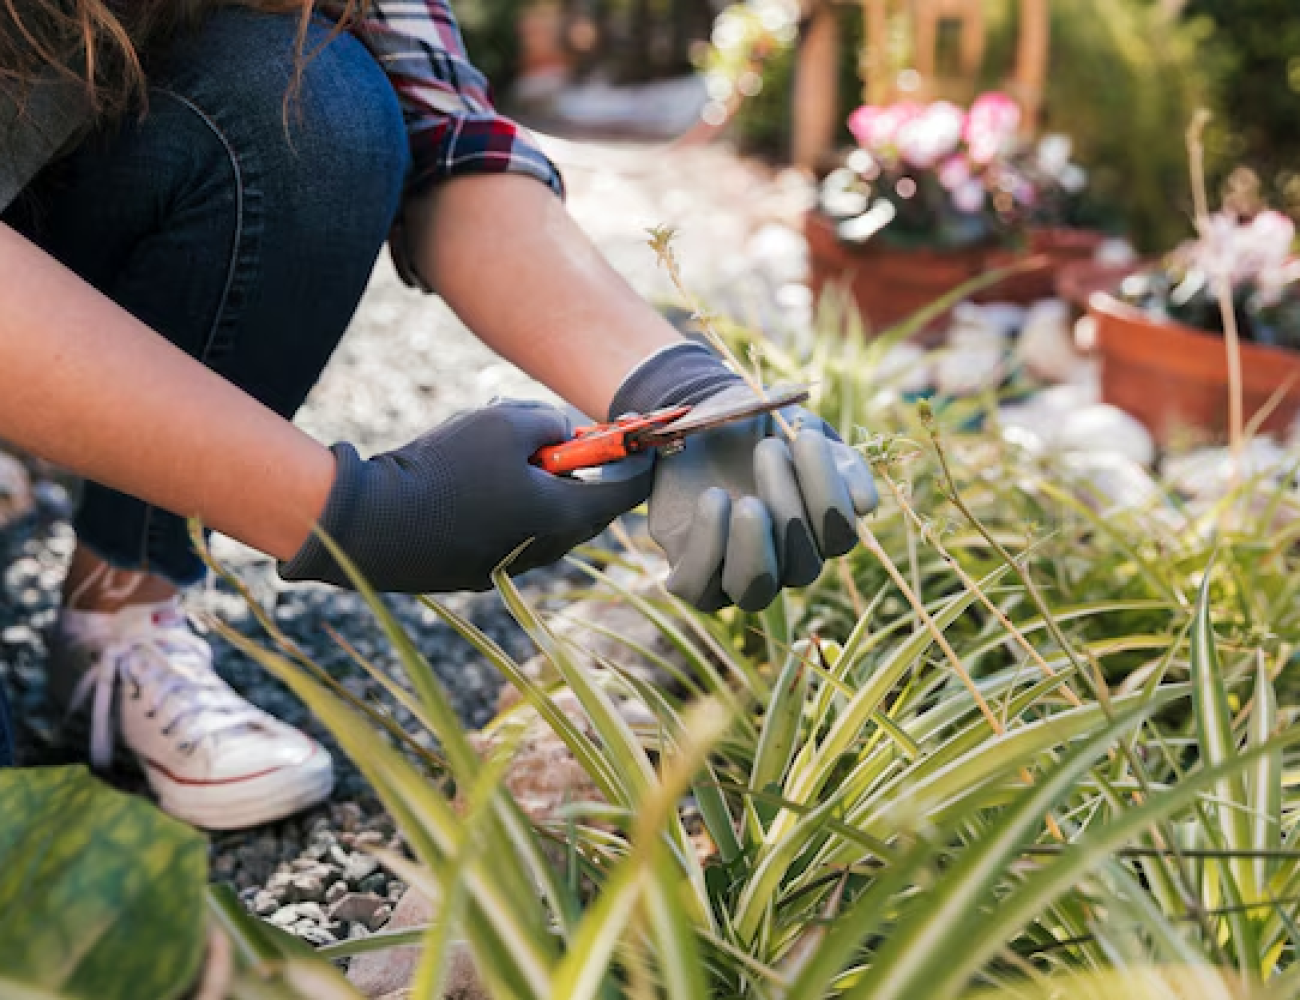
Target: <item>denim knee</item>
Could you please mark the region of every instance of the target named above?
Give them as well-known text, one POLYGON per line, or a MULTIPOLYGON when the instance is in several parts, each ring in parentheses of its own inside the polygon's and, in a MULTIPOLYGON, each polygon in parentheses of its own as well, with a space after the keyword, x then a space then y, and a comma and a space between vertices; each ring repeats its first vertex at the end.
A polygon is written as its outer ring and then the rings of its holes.
MULTIPOLYGON (((201 362, 284 417, 296 412, 347 326, 397 212, 410 160, 400 107, 388 79, 364 47, 349 35, 331 38, 328 24, 314 21, 306 40, 300 74, 296 74, 297 17, 222 7, 194 34, 150 59, 151 100, 145 117, 126 120, 76 153, 48 190, 55 256, 201 362)), ((90 483, 76 526, 84 542, 114 565, 152 570, 183 584, 199 578, 203 571, 180 519, 90 483)))
POLYGON ((389 80, 362 44, 346 33, 331 39, 332 27, 319 18, 312 24, 299 54, 296 17, 228 7, 215 12, 199 35, 174 44, 155 61, 156 102, 182 104, 197 120, 190 124, 207 133, 202 142, 209 168, 220 174, 233 173, 236 182, 262 202, 259 207, 298 231, 303 247, 320 238, 345 243, 354 235, 386 234, 396 213, 409 166, 408 143, 402 113, 389 80))

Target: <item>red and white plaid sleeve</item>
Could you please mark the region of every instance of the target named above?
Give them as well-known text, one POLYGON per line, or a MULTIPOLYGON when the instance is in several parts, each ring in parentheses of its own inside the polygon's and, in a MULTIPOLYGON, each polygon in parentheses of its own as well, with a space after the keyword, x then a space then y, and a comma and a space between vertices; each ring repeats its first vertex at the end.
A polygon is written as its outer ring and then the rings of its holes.
MULTIPOLYGON (((412 171, 408 183, 408 195, 417 194, 436 182, 462 174, 514 173, 534 177, 563 198, 564 190, 561 174, 523 127, 495 111, 487 79, 472 65, 448 0, 373 0, 365 17, 351 31, 365 44, 392 82, 405 118, 412 158, 412 171)), ((412 272, 401 246, 394 242, 394 256, 405 279, 415 284, 422 284, 412 272)))

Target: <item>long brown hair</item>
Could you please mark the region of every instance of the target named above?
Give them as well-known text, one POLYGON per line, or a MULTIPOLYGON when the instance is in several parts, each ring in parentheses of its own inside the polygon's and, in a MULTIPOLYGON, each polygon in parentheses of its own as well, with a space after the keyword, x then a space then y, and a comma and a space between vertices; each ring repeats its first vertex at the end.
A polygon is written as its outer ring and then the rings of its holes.
POLYGON ((299 74, 305 57, 303 45, 313 12, 319 6, 336 19, 337 31, 345 28, 364 12, 369 0, 222 0, 0 0, 0 88, 21 98, 36 80, 51 73, 84 86, 93 107, 101 114, 118 114, 144 98, 145 74, 142 54, 150 44, 197 26, 210 11, 219 6, 243 6, 281 13, 299 12, 299 74))

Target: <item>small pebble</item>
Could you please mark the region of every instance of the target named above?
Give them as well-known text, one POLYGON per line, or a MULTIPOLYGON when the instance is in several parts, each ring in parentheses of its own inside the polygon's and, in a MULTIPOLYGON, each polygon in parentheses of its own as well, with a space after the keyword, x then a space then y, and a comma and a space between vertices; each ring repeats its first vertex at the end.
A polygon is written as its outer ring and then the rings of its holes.
POLYGON ((294 898, 294 901, 315 900, 322 898, 324 891, 324 882, 318 875, 298 875, 293 877, 290 884, 290 896, 294 898))
POLYGON ((323 928, 310 922, 305 921, 293 927, 294 934, 304 941, 316 947, 321 947, 336 943, 336 938, 323 928))
POLYGON ((358 884, 378 871, 379 863, 373 856, 357 853, 350 857, 343 871, 343 878, 351 884, 358 884))
POLYGON ((297 904, 297 912, 301 918, 312 920, 318 923, 325 923, 327 917, 324 909, 319 903, 307 901, 297 904))
POLYGON ((352 802, 335 803, 331 808, 331 817, 333 822, 341 831, 351 834, 355 833, 362 823, 362 815, 359 804, 352 802))
POLYGON ((387 876, 382 872, 376 872, 357 883, 357 891, 364 893, 372 893, 379 894, 383 892, 387 881, 387 876))
POLYGON ((300 921, 299 913, 296 905, 290 905, 282 908, 271 914, 267 920, 276 926, 289 927, 300 921))
POLYGON ((382 898, 372 893, 349 893, 333 905, 329 911, 329 919, 353 922, 359 921, 369 923, 380 909, 386 906, 382 898))
POLYGON ((393 911, 391 906, 385 905, 378 908, 372 916, 368 924, 370 930, 374 931, 378 930, 388 923, 392 916, 393 911))

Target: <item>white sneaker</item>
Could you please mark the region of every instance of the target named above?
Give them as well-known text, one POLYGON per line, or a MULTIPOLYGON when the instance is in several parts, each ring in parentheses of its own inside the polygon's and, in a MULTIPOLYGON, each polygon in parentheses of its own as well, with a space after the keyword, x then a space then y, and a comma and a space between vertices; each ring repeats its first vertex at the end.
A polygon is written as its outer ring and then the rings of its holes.
POLYGON ((114 613, 63 612, 54 631, 50 654, 50 691, 71 716, 89 704, 92 763, 101 768, 112 762, 114 729, 136 756, 163 810, 198 827, 214 830, 240 829, 280 819, 325 800, 333 787, 332 761, 327 751, 310 737, 249 704, 214 673, 211 646, 191 631, 176 601, 130 607, 114 613))

